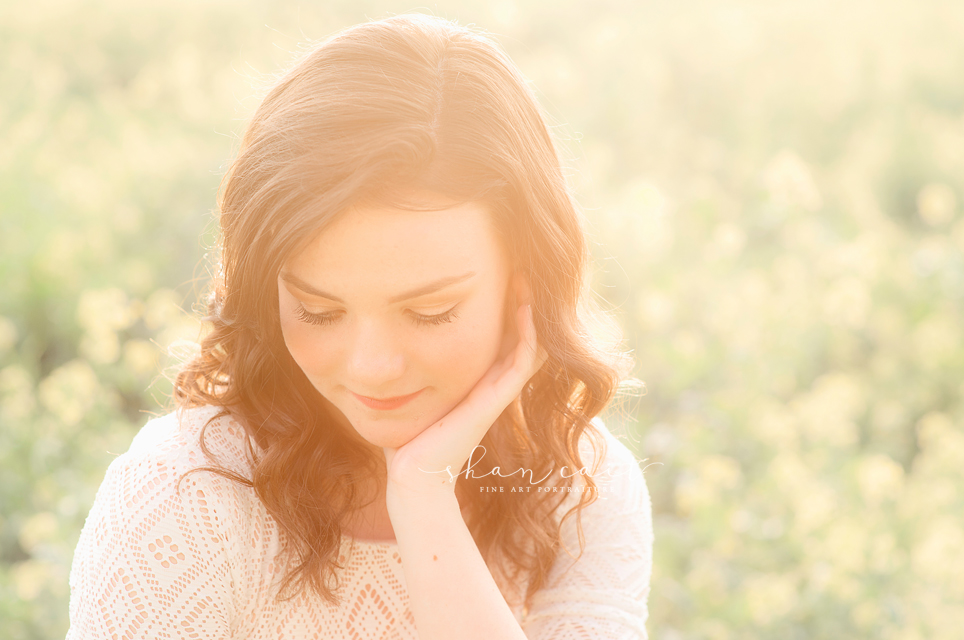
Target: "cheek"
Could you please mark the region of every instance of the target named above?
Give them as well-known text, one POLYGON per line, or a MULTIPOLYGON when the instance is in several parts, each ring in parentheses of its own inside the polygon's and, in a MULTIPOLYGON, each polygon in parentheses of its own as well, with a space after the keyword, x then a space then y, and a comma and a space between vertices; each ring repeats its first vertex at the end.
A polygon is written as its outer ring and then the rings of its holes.
POLYGON ((425 347, 425 352, 432 354, 431 363, 436 375, 446 381, 444 385, 454 393, 466 393, 489 369, 498 355, 502 340, 502 322, 500 316, 496 315, 471 323, 467 322, 443 338, 437 338, 425 347))
POLYGON ((314 327, 291 317, 291 312, 282 308, 281 328, 285 344, 292 358, 298 365, 309 379, 314 383, 325 373, 324 369, 325 363, 331 363, 336 359, 331 347, 338 342, 327 340, 319 340, 314 327))

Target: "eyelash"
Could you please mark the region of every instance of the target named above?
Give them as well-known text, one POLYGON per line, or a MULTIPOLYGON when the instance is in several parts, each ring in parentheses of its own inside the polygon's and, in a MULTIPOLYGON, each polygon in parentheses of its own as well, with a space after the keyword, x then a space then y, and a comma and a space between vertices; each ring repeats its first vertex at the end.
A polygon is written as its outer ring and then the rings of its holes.
MULTIPOLYGON (((456 306, 449 310, 440 314, 427 316, 413 313, 412 317, 414 322, 418 325, 424 326, 441 325, 441 324, 451 322, 459 317, 455 310, 456 306)), ((311 324, 321 326, 326 326, 334 323, 337 315, 333 313, 313 314, 307 311, 303 306, 299 305, 296 313, 301 321, 311 324)))

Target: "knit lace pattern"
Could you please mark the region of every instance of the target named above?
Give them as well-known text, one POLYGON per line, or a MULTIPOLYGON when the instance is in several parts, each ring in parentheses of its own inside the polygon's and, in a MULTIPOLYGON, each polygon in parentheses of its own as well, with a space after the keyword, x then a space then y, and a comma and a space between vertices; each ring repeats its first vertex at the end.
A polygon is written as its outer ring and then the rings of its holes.
MULTIPOLYGON (((201 428, 219 411, 214 406, 180 410, 149 421, 136 436, 130 448, 110 464, 77 544, 70 574, 70 627, 66 640, 108 639, 116 640, 184 638, 266 640, 415 640, 418 636, 408 599, 401 556, 395 542, 366 541, 342 536, 339 606, 331 605, 309 591, 285 601, 276 600, 284 570, 281 559, 282 533, 252 489, 207 471, 190 473, 177 488, 178 479, 191 469, 211 465, 198 444, 201 428)), ((535 593, 530 610, 524 612, 521 601, 526 585, 510 584, 490 565, 494 577, 526 636, 532 640, 647 640, 647 604, 652 565, 653 532, 650 496, 639 464, 628 448, 598 420, 594 422, 606 436, 607 454, 594 478, 600 488, 597 500, 583 511, 581 519, 586 547, 577 561, 579 545, 575 516, 564 522, 562 546, 546 586, 535 593)), ((251 466, 243 428, 229 415, 213 420, 205 433, 205 442, 220 464, 249 478, 251 466)), ((573 491, 558 512, 564 514, 579 496, 573 491)), ((593 448, 583 441, 584 460, 592 460, 593 448)), ((573 486, 583 486, 576 475, 573 486)))

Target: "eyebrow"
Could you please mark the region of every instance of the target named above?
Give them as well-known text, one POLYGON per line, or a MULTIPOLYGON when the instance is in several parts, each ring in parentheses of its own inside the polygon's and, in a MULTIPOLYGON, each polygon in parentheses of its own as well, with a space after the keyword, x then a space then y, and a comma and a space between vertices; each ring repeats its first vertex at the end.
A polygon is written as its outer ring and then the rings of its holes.
MULTIPOLYGON (((389 303, 395 303, 423 296, 438 291, 447 287, 464 281, 476 275, 473 270, 459 275, 445 277, 390 298, 389 303)), ((280 278, 304 292, 314 296, 321 297, 344 304, 343 300, 332 294, 323 291, 315 287, 286 271, 281 271, 280 278)))

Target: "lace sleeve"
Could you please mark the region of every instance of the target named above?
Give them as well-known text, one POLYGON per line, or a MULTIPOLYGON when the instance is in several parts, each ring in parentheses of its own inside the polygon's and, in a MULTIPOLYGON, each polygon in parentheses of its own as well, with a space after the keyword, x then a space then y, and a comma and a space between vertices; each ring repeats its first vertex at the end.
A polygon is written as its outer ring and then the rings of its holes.
POLYGON ((214 639, 231 637, 235 608, 233 569, 238 550, 226 522, 229 509, 223 498, 232 494, 219 484, 221 479, 207 472, 189 473, 178 490, 177 481, 187 467, 174 451, 156 447, 132 447, 131 451, 117 458, 109 468, 81 534, 70 573, 70 624, 67 640, 111 638, 185 638, 214 639))
POLYGON ((546 587, 534 594, 531 608, 523 623, 526 636, 533 640, 648 640, 645 624, 648 616, 647 603, 652 565, 653 538, 651 502, 641 469, 632 453, 618 440, 602 428, 606 436, 607 454, 604 462, 593 477, 600 487, 596 501, 583 510, 582 519, 585 547, 578 560, 573 560, 579 549, 575 515, 563 524, 562 535, 566 550, 561 550, 546 587))

